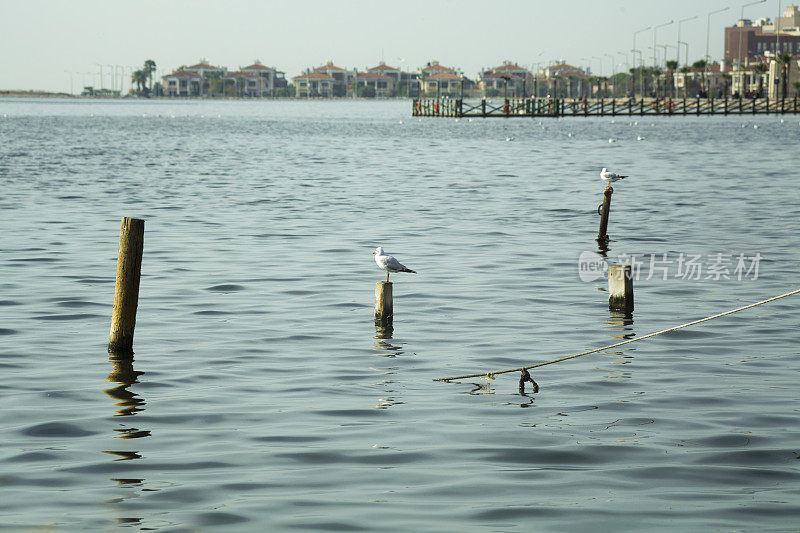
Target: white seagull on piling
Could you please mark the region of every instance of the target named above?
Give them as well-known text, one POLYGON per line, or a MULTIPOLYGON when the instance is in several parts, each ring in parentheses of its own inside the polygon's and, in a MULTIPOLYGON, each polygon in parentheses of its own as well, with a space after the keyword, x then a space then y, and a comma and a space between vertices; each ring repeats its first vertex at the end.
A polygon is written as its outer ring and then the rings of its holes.
POLYGON ((627 177, 616 173, 608 172, 605 166, 601 171, 600 175, 602 180, 606 182, 610 187, 610 184, 619 180, 623 179, 627 177))
POLYGON ((403 265, 392 256, 385 254, 382 247, 377 247, 373 252, 376 264, 383 270, 387 271, 387 277, 386 281, 389 282, 389 273, 403 272, 416 273, 416 271, 410 269, 403 265))

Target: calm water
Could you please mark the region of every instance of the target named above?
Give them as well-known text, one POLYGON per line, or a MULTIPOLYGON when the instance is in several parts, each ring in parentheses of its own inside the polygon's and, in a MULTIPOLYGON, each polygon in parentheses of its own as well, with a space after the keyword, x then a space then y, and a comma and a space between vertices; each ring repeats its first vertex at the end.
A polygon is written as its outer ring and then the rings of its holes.
POLYGON ((304 530, 329 531, 640 531, 644 530, 797 531, 800 523, 800 295, 715 321, 537 370, 538 395, 519 395, 516 374, 441 384, 435 378, 531 364, 618 342, 796 289, 800 271, 800 116, 505 120, 412 119, 408 102, 125 102, 0 99, 0 529, 209 531, 304 530), (641 271, 632 320, 609 314, 605 280, 580 281, 577 260, 582 251, 595 251, 603 166, 632 175, 614 189, 608 258, 637 253, 648 268, 652 254, 761 257, 757 279, 716 278, 682 279, 673 263, 667 279, 641 271), (106 354, 120 221, 124 215, 147 219, 134 361, 110 361, 106 354), (382 278, 370 252, 378 244, 420 274, 394 276, 394 333, 378 336, 372 321, 374 284, 382 278))

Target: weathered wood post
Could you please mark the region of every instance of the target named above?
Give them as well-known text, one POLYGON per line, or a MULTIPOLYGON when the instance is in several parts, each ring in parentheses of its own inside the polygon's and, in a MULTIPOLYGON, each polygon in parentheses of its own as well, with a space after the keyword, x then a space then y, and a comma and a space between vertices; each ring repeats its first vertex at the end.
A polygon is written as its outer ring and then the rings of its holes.
POLYGON ((108 349, 109 353, 133 354, 132 349, 140 281, 144 233, 144 220, 125 217, 121 223, 115 291, 108 349))
POLYGON ((610 265, 608 269, 608 277, 609 309, 617 311, 623 311, 630 314, 634 308, 634 300, 632 274, 632 269, 631 265, 610 265))
POLYGON ((600 212, 599 213, 601 217, 600 226, 597 240, 601 242, 608 241, 607 230, 608 221, 610 213, 611 197, 613 193, 613 188, 609 185, 604 192, 603 204, 599 208, 600 212))
POLYGON ((380 281, 376 283, 375 292, 375 310, 374 321, 377 326, 391 326, 393 319, 393 305, 392 282, 380 281))

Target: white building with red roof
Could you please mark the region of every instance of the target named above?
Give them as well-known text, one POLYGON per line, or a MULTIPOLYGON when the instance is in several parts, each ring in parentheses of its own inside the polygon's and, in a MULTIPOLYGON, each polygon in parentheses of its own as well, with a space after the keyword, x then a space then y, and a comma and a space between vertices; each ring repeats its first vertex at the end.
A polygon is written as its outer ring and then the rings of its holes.
POLYGON ((379 71, 370 71, 362 73, 356 73, 355 82, 359 92, 368 96, 370 91, 365 92, 361 87, 371 89, 372 96, 381 97, 389 97, 394 95, 396 84, 395 78, 379 71))
POLYGON ((530 93, 533 86, 533 76, 530 71, 516 64, 509 61, 504 61, 501 65, 488 69, 482 71, 480 77, 480 83, 484 96, 506 96, 510 98, 514 98, 526 96, 530 93))
POLYGON ((201 96, 203 93, 203 85, 204 79, 202 75, 186 69, 179 69, 169 74, 161 77, 165 96, 181 96, 185 97, 196 96, 201 96))
POLYGON ((229 86, 232 82, 234 89, 234 95, 241 97, 261 97, 268 93, 266 89, 266 80, 258 74, 251 72, 241 70, 234 72, 226 72, 222 77, 224 85, 229 86))
POLYGON ((320 66, 313 69, 313 72, 325 75, 334 79, 331 96, 346 96, 348 86, 351 83, 354 73, 332 63, 332 61, 328 61, 325 65, 320 66))
POLYGON ((292 78, 295 88, 295 93, 296 97, 324 97, 329 98, 334 96, 334 86, 337 80, 332 76, 313 70, 292 78))
POLYGON ((423 91, 429 96, 447 96, 455 98, 460 97, 464 81, 463 77, 446 71, 438 71, 440 72, 423 77, 422 82, 423 91))
POLYGON ((275 95, 275 90, 286 87, 287 85, 284 72, 279 71, 273 67, 263 65, 260 61, 256 60, 253 64, 245 67, 241 67, 240 71, 256 75, 264 79, 259 97, 271 97, 275 95))

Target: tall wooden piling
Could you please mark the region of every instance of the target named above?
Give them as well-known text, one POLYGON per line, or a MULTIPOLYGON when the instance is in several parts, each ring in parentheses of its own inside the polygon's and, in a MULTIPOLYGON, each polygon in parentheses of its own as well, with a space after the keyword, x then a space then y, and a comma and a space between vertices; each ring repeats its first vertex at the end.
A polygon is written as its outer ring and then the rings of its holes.
POLYGON ((121 224, 115 291, 108 352, 122 354, 133 353, 132 349, 140 281, 144 233, 144 220, 124 217, 121 224))
POLYGON ((599 241, 608 241, 607 230, 608 222, 610 213, 611 197, 613 193, 613 189, 610 185, 605 189, 604 194, 603 202, 600 208, 600 215, 601 217, 599 231, 597 239, 599 241))
POLYGON ((375 292, 375 324, 382 326, 391 325, 393 320, 393 301, 392 282, 380 281, 376 283, 375 292))
POLYGON ((608 277, 609 309, 616 311, 622 311, 626 313, 631 313, 634 308, 634 300, 632 274, 632 269, 631 265, 610 265, 608 269, 608 277))

